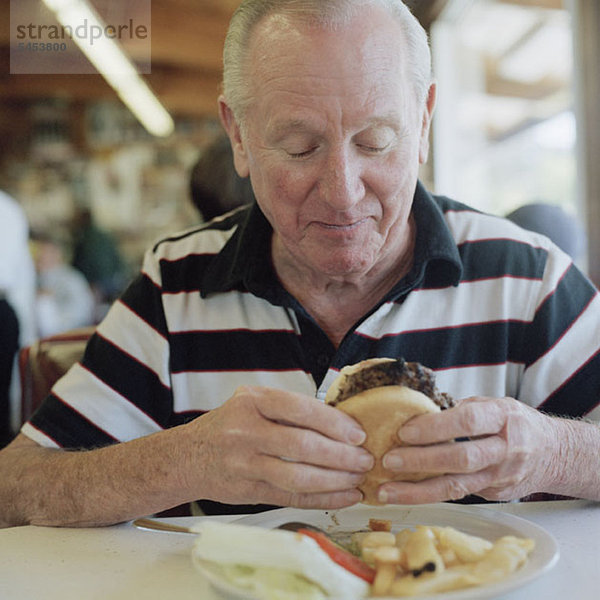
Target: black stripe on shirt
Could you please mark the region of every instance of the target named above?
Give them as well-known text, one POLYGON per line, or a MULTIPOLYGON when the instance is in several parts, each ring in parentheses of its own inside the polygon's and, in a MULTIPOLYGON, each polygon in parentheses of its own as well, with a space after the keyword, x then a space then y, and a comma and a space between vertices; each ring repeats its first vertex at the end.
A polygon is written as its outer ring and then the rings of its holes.
POLYGON ((189 255, 174 261, 161 260, 161 266, 162 288, 165 293, 191 292, 200 290, 201 279, 208 266, 214 259, 214 254, 206 253, 208 254, 195 254, 189 255))
POLYGON ((471 324, 454 327, 443 327, 426 331, 418 330, 383 336, 382 340, 363 338, 365 347, 360 352, 370 356, 376 350, 378 356, 403 356, 406 360, 420 362, 435 370, 457 367, 495 365, 507 362, 523 362, 525 358, 519 343, 514 343, 510 340, 520 340, 525 323, 516 321, 497 321, 477 324, 471 324))
POLYGON ((132 403, 162 427, 166 427, 172 410, 172 398, 170 389, 164 386, 156 373, 122 350, 99 335, 95 335, 90 339, 82 363, 84 368, 94 365, 94 374, 109 387, 132 403), (96 355, 102 359, 93 360, 96 355))
POLYGON ((56 395, 50 394, 31 418, 31 424, 37 428, 40 422, 40 430, 63 448, 78 449, 82 447, 82 440, 85 440, 84 446, 89 449, 114 444, 117 440, 106 432, 94 425, 79 413, 66 404, 56 395), (55 417, 60 414, 60 418, 55 417))
POLYGON ((185 371, 208 372, 228 370, 244 371, 259 370, 271 371, 300 370, 303 363, 300 346, 296 334, 291 331, 275 331, 226 330, 222 331, 208 331, 175 333, 171 334, 171 366, 173 374, 185 371))
POLYGON ((571 265, 562 278, 557 287, 542 303, 536 312, 535 318, 525 333, 523 343, 528 345, 528 358, 526 365, 528 366, 549 351, 561 338, 572 325, 574 321, 574 316, 580 316, 594 297, 596 292, 588 281, 582 278, 575 266, 571 265))
POLYGON ((600 405, 600 371, 597 366, 600 351, 593 356, 569 379, 537 408, 548 413, 560 416, 581 417, 591 412, 600 405), (577 389, 579 393, 575 396, 572 389, 577 389))
POLYGON ((127 289, 119 301, 129 308, 135 314, 166 339, 168 336, 168 329, 162 305, 162 301, 161 290, 147 275, 142 273, 135 280, 127 289))
POLYGON ((542 280, 547 256, 546 250, 514 240, 498 239, 489 239, 462 243, 459 247, 459 251, 463 264, 463 272, 462 281, 473 281, 504 277, 508 276, 533 280, 542 280))

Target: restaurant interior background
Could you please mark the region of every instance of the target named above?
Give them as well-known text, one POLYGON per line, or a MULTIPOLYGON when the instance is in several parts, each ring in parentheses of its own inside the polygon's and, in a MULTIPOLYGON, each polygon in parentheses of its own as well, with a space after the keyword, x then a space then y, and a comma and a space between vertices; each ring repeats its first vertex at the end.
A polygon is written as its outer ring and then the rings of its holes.
MULTIPOLYGON (((587 227, 588 249, 578 262, 598 284, 600 280, 600 122, 600 76, 597 66, 600 30, 600 9, 596 0, 429 0, 409 2, 417 16, 430 31, 436 75, 439 82, 439 101, 433 131, 433 153, 421 176, 431 188, 491 213, 504 214, 524 203, 540 201, 558 204, 587 227)), ((216 101, 219 89, 222 45, 228 20, 239 2, 235 0, 151 0, 151 72, 141 75, 175 122, 173 132, 162 136, 149 133, 99 74, 10 74, 9 1, 2 0, 0 14, 0 186, 23 204, 33 230, 67 231, 75 206, 89 206, 97 222, 114 235, 133 273, 139 266, 142 252, 157 237, 200 221, 189 199, 189 172, 195 160, 220 129, 216 117, 216 101)), ((119 1, 89 0, 93 4, 118 12, 119 1)), ((125 51, 136 61, 136 48, 124 46, 125 51)))

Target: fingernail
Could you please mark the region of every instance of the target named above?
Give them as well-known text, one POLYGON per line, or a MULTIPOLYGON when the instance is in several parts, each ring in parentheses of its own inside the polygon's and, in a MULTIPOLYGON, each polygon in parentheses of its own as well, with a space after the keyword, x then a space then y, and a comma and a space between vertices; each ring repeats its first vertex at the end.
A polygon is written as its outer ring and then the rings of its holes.
POLYGON ((374 459, 372 455, 368 453, 363 453, 358 460, 358 467, 361 469, 366 471, 371 469, 374 465, 374 459))
POLYGON ((378 492, 377 497, 378 501, 383 504, 387 504, 388 502, 388 494, 385 489, 382 489, 378 492))
POLYGON ((408 442, 415 441, 418 436, 418 428, 413 425, 406 425, 400 429, 398 433, 398 436, 400 440, 408 442))
POLYGON ((356 497, 356 503, 359 503, 363 501, 364 499, 364 495, 359 489, 355 490, 357 492, 356 497))
POLYGON ((400 470, 403 466, 403 461, 401 457, 395 456, 389 456, 385 455, 382 462, 384 468, 392 470, 400 470))
POLYGON ((366 438, 366 433, 362 429, 358 428, 354 428, 349 431, 348 437, 349 443, 358 446, 364 442, 366 438))

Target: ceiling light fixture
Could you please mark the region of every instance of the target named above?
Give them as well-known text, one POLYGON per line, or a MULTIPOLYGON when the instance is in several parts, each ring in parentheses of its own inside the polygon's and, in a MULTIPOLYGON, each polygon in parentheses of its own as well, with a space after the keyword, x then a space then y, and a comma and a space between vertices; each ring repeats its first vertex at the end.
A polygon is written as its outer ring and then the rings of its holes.
MULTIPOLYGON (((136 70, 134 65, 114 39, 104 34, 93 39, 73 35, 72 39, 88 59, 116 92, 124 103, 151 134, 163 137, 173 133, 174 123, 172 118, 136 70)), ((106 31, 106 25, 87 0, 43 0, 44 4, 53 12, 61 25, 75 31, 77 27, 85 23, 90 31, 106 31)))

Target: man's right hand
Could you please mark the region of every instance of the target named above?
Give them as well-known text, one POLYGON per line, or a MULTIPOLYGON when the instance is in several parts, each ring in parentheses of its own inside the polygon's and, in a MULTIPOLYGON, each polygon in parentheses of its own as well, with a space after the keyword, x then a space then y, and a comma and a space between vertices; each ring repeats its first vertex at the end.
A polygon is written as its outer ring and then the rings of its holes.
POLYGON ((188 424, 190 470, 186 479, 190 495, 235 504, 263 503, 308 508, 338 508, 359 502, 363 497, 357 488, 363 479, 364 473, 373 466, 373 456, 358 446, 364 439, 364 433, 357 423, 345 414, 310 397, 266 387, 241 387, 225 404, 188 424))

